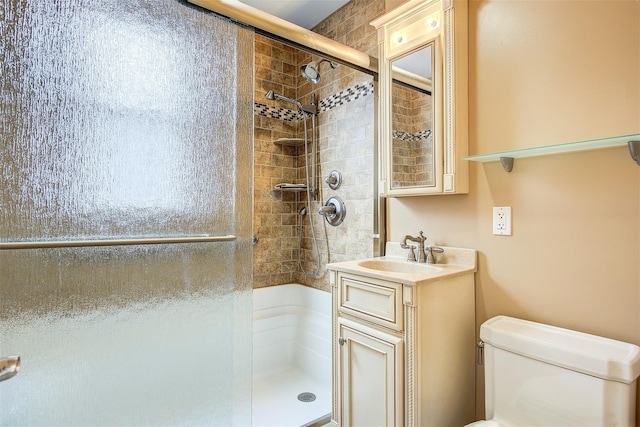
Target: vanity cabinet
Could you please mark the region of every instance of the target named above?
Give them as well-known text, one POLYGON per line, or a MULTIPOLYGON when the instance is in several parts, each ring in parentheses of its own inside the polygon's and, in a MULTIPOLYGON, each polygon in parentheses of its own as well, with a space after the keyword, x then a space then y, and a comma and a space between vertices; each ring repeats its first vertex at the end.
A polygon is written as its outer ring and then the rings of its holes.
POLYGON ((329 264, 333 304, 333 403, 332 424, 343 426, 461 426, 475 420, 475 329, 474 278, 475 266, 429 279, 416 281, 413 275, 390 275, 358 268, 354 262, 329 264))
POLYGON ((339 334, 341 342, 339 350, 342 376, 342 425, 358 426, 403 425, 401 406, 396 403, 402 403, 403 342, 402 338, 382 332, 348 320, 343 318, 339 325, 339 334))
POLYGON ((468 154, 468 0, 410 0, 370 23, 377 29, 380 84, 379 89, 379 186, 381 195, 388 197, 469 193, 468 162, 461 159, 468 154))

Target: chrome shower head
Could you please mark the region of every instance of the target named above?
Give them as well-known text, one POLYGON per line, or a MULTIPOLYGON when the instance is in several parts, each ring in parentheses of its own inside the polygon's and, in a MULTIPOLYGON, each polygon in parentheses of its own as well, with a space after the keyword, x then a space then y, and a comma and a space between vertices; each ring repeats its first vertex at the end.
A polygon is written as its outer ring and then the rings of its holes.
POLYGON ((333 62, 326 59, 323 59, 318 61, 312 61, 311 63, 301 66, 300 70, 303 77, 312 83, 317 84, 320 80, 319 66, 323 62, 328 62, 333 70, 336 68, 338 64, 333 62))

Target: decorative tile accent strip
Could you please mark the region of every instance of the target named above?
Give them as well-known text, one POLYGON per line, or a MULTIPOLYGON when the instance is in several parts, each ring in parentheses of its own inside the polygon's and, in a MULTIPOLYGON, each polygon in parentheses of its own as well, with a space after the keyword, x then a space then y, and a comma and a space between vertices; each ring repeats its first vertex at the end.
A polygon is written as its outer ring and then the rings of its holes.
MULTIPOLYGON (((321 100, 318 107, 318 113, 324 112, 360 98, 369 94, 373 94, 373 82, 361 84, 357 84, 338 93, 330 96, 321 100)), ((279 107, 275 107, 256 102, 254 102, 254 114, 266 117, 290 121, 299 120, 301 117, 300 113, 292 110, 279 107)))
POLYGON ((280 107, 267 106, 267 105, 256 102, 254 102, 254 115, 260 115, 265 117, 277 119, 281 119, 287 121, 292 121, 300 119, 300 112, 294 111, 280 107))
POLYGON ((392 133, 392 138, 404 141, 417 141, 424 140, 428 139, 432 132, 431 129, 427 129, 413 133, 395 130, 392 133))
POLYGON ((371 82, 361 84, 357 84, 338 93, 330 96, 321 100, 319 106, 319 110, 320 112, 329 110, 338 106, 344 105, 344 104, 358 99, 369 94, 373 94, 373 83, 371 82))

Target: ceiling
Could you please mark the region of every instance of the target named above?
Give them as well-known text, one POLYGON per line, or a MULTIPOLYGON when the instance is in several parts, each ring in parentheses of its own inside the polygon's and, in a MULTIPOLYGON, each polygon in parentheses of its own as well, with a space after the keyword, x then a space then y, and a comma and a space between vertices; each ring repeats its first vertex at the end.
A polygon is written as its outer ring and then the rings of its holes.
POLYGON ((241 2, 270 14, 281 18, 307 29, 310 29, 330 15, 338 9, 350 1, 348 0, 241 0, 241 2))

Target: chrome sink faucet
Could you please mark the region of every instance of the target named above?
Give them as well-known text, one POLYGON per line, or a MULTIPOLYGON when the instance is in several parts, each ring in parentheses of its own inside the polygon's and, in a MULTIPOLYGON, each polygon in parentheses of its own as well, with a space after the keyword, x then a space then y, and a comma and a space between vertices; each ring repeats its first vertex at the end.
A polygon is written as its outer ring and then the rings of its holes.
MULTIPOLYGON (((418 237, 415 237, 408 235, 403 236, 401 243, 401 247, 404 249, 409 249, 412 247, 405 242, 408 240, 419 244, 418 252, 419 257, 418 262, 421 263, 426 263, 425 252, 425 247, 424 243, 426 239, 421 230, 418 237)), ((414 260, 415 262, 415 257, 414 260)))

